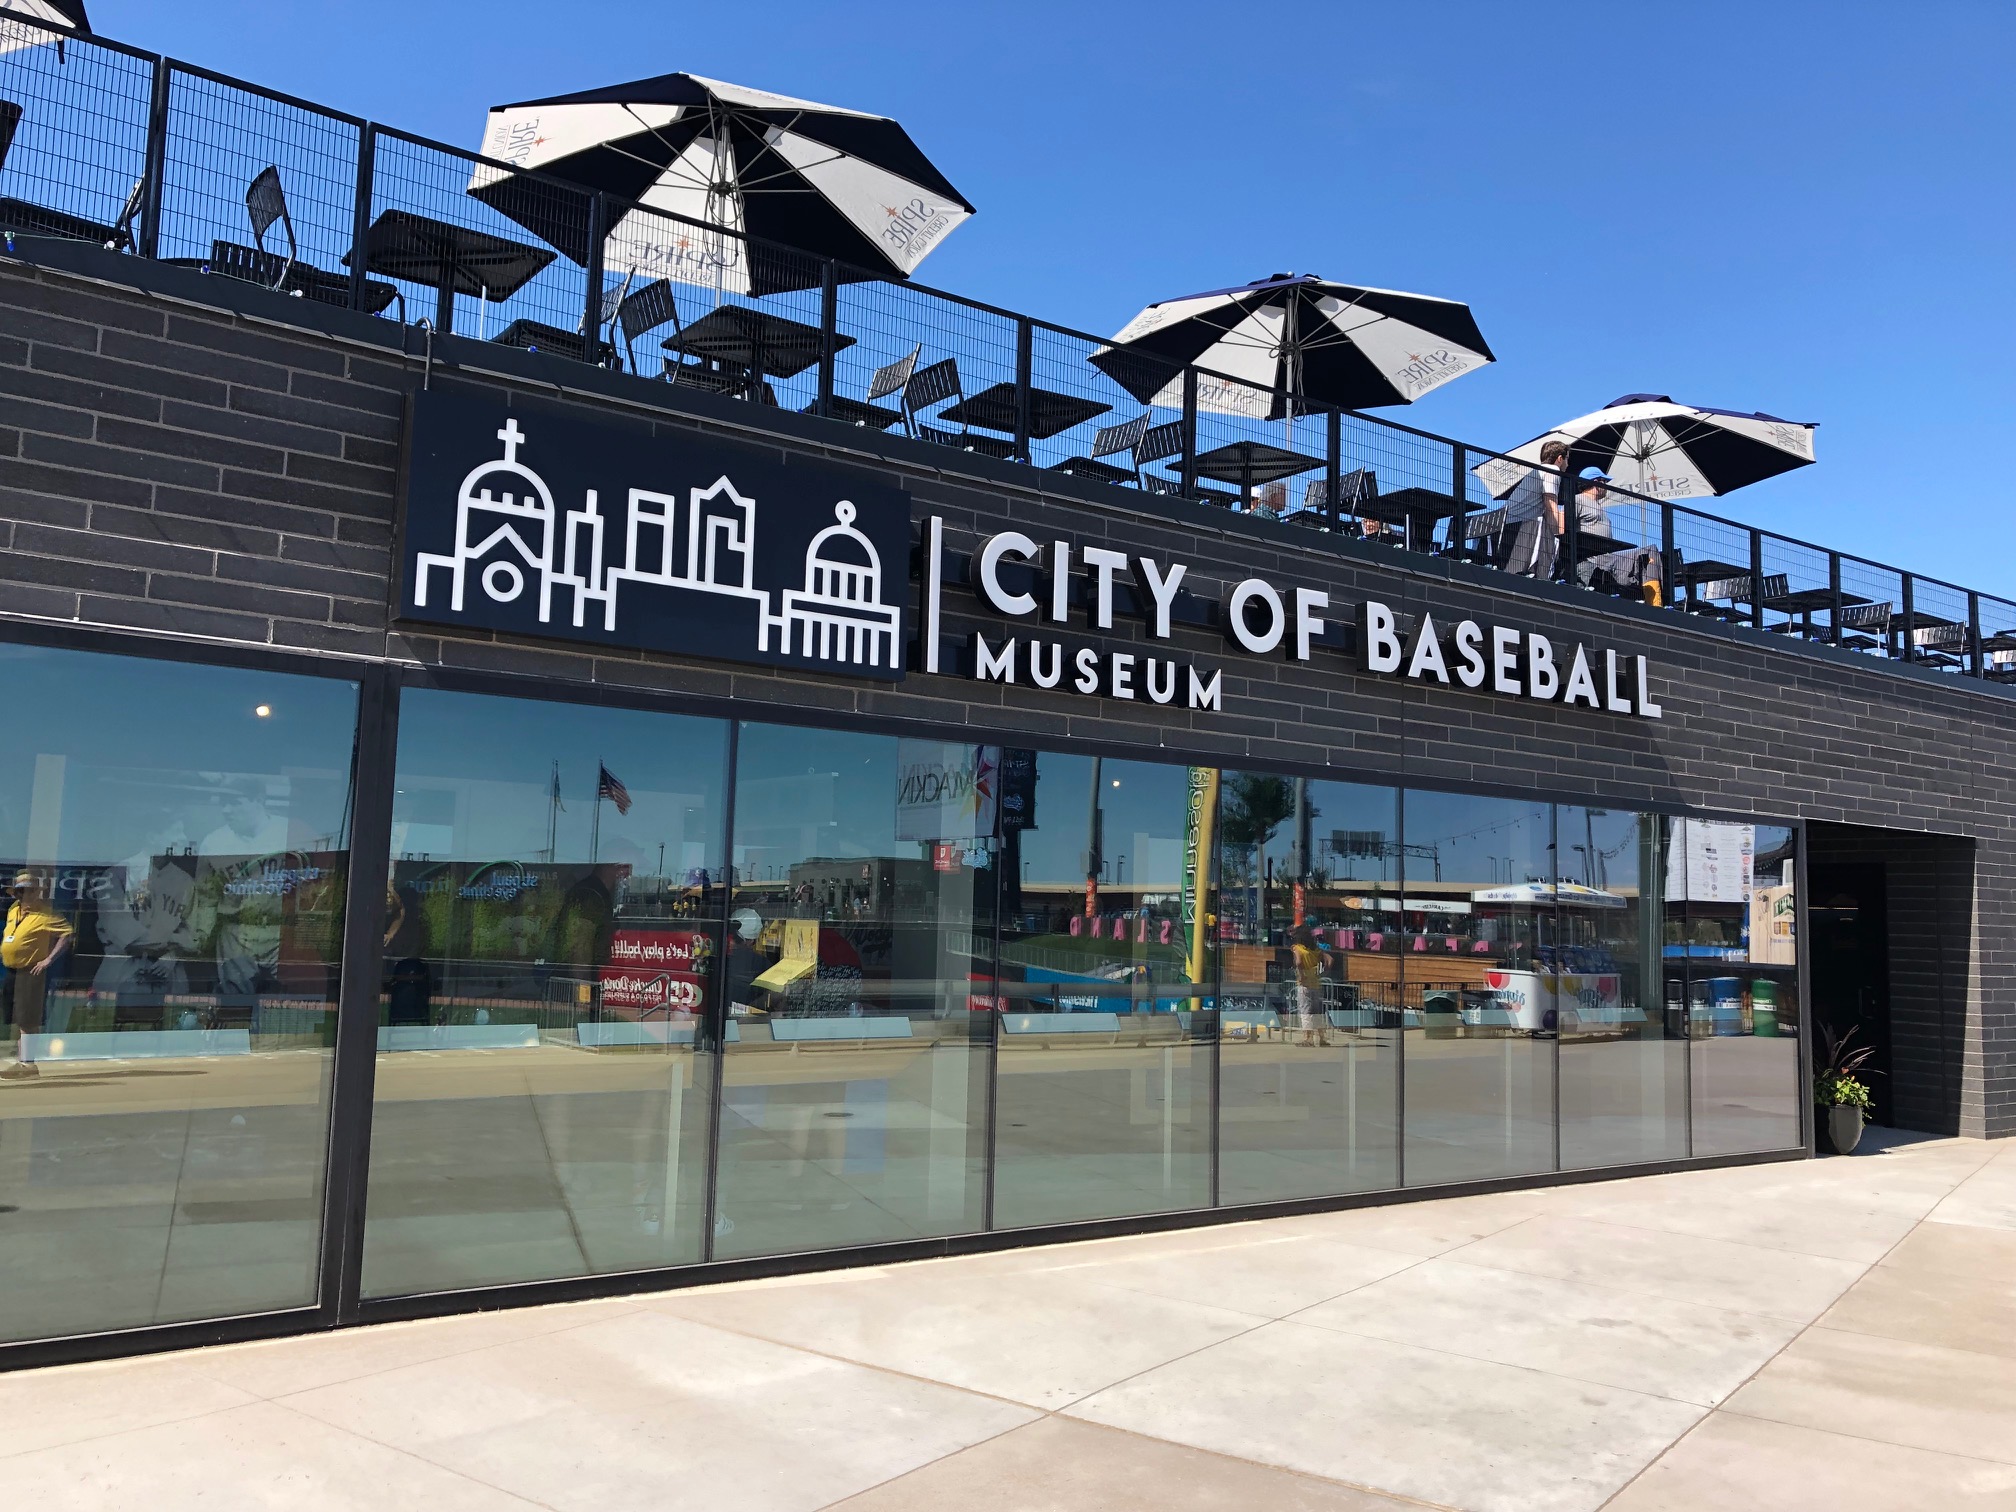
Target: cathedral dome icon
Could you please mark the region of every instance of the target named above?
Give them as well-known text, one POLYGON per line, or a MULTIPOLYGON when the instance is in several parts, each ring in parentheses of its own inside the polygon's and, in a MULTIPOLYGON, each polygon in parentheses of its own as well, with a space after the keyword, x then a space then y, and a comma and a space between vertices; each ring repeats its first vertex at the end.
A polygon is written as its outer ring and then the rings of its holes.
POLYGON ((496 435, 504 444, 504 457, 479 463, 465 475, 458 494, 458 503, 475 507, 513 509, 550 515, 554 507, 552 495, 542 477, 517 460, 517 447, 526 438, 513 418, 496 435))
POLYGON ((483 595, 499 603, 513 602, 526 590, 528 570, 539 578, 539 618, 543 623, 549 616, 553 562, 555 505, 545 481, 517 459, 517 448, 526 439, 513 416, 495 435, 504 443, 504 457, 481 462, 465 475, 457 492, 455 541, 452 554, 418 553, 415 606, 426 607, 429 569, 446 569, 451 578, 451 609, 463 611, 468 567, 489 557, 480 574, 483 595), (490 557, 500 547, 505 554, 490 557))

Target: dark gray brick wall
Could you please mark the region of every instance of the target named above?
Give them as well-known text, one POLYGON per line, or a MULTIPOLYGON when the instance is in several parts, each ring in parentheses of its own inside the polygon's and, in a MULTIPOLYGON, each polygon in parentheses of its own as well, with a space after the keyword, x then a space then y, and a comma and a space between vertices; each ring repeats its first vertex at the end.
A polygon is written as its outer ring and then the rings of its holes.
MULTIPOLYGON (((1201 593, 1249 575, 1324 588, 1341 609, 1368 595, 1441 617, 1473 613, 1651 656, 1667 718, 1652 723, 1364 677, 1336 652, 1307 667, 1234 655, 1211 626, 1180 627, 1178 653, 1224 670, 1223 714, 1156 709, 919 673, 893 688, 661 656, 522 643, 391 623, 392 541, 404 397, 423 380, 421 351, 401 352, 399 329, 107 255, 75 274, 0 263, 0 596, 0 615, 733 699, 751 711, 820 709, 1223 759, 1293 761, 1422 783, 1460 783, 1973 837, 1973 876, 1946 875, 1941 898, 1972 895, 1958 1126, 1964 1133, 2016 1134, 2016 871, 2011 854, 2016 698, 1738 631, 1364 546, 1324 549, 1299 532, 1175 507, 1148 514, 1125 494, 455 339, 438 342, 430 379, 579 401, 653 430, 740 433, 760 421, 770 443, 878 468, 945 520, 956 552, 1005 522, 1186 561, 1201 593)), ((958 586, 947 591, 954 647, 967 627, 1001 628, 958 586)))

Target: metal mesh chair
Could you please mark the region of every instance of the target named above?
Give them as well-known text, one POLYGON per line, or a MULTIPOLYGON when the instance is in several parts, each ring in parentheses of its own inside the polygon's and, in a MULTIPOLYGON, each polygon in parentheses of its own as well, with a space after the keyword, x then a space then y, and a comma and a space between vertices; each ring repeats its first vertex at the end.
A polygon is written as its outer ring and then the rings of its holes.
MULTIPOLYGON (((641 373, 634 349, 635 340, 668 323, 679 326, 679 318, 675 295, 670 281, 661 278, 623 295, 614 309, 614 322, 621 331, 630 372, 641 373)), ((661 366, 671 367, 669 361, 661 366)))
POLYGON ((1134 419, 1098 429, 1087 455, 1071 457, 1052 465, 1051 469, 1108 482, 1121 483, 1131 480, 1139 487, 1141 480, 1139 460, 1133 455, 1150 426, 1152 413, 1145 411, 1134 419), (1121 454, 1129 455, 1132 467, 1123 467, 1104 462, 1102 458, 1121 454))
POLYGON ((962 421, 957 431, 926 423, 921 412, 950 400, 964 401, 963 388, 954 358, 946 358, 914 373, 903 386, 902 403, 907 425, 912 435, 924 440, 1006 460, 1014 455, 1014 443, 1008 439, 975 432, 962 421))
POLYGON ((288 273, 298 258, 298 243, 288 210, 277 165, 269 165, 252 180, 246 192, 245 201, 252 229, 255 248, 265 254, 264 236, 277 220, 286 233, 288 252, 279 274, 269 286, 276 289, 285 284, 288 273))

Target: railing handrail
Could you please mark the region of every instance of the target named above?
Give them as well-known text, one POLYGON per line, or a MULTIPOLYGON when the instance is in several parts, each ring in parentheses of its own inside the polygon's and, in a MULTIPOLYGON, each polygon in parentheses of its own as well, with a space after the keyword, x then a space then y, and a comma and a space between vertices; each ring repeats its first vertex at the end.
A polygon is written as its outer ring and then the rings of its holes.
MULTIPOLYGON (((630 201, 545 173, 111 39, 10 12, 9 23, 46 32, 52 42, 92 47, 151 66, 158 100, 149 113, 145 204, 136 252, 156 256, 161 183, 169 111, 158 108, 162 91, 180 74, 338 124, 357 134, 356 201, 352 240, 366 223, 378 140, 388 140, 537 185, 584 205, 584 226, 607 226, 614 206, 626 217, 638 213, 742 245, 746 266, 754 266, 758 254, 797 261, 820 276, 804 285, 821 299, 822 347, 815 413, 831 414, 835 344, 832 337, 839 286, 878 285, 997 320, 1014 332, 1016 409, 1012 457, 1033 467, 1029 434, 1030 346, 1036 331, 1091 347, 1093 354, 1113 350, 1113 338, 1042 319, 895 274, 804 250, 666 208, 630 201)), ((1834 611, 1826 637, 1839 644, 1844 565, 1896 579, 1908 656, 1921 588, 1956 596, 1967 604, 1973 676, 1987 675, 1979 639, 1983 603, 2004 605, 2016 621, 2016 596, 2005 598, 1708 512, 1685 500, 1655 498, 1611 481, 1605 491, 1613 502, 1658 511, 1658 540, 1637 543, 1670 559, 1676 548, 1675 519, 1695 519, 1748 540, 1752 583, 1750 624, 1765 625, 1761 591, 1767 544, 1808 553, 1826 561, 1834 611)), ((1574 484, 1560 470, 1388 417, 1289 394, 1229 373, 1139 353, 1144 368, 1164 367, 1185 396, 1176 408, 1183 435, 1178 492, 1195 493, 1199 377, 1290 400, 1307 418, 1327 418, 1328 452, 1324 475, 1334 521, 1349 517, 1334 501, 1342 457, 1339 426, 1342 421, 1449 449, 1452 545, 1461 519, 1502 506, 1498 500, 1473 505, 1470 480, 1479 464, 1500 460, 1561 478, 1563 491, 1574 484)), ((600 362, 601 289, 585 289, 580 357, 600 362)), ((1579 529, 1572 509, 1565 511, 1564 543, 1574 558, 1579 529)), ((359 266, 349 276, 350 299, 359 303, 369 280, 359 266)), ((583 282, 593 285, 599 259, 591 257, 583 282)))

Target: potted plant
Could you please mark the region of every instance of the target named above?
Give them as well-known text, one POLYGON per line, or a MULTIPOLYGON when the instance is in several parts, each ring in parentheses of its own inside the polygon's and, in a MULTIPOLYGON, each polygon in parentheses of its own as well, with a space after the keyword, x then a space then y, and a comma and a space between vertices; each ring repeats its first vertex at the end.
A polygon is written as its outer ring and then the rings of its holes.
POLYGON ((1823 1055, 1815 1073, 1814 1092, 1818 1115, 1818 1130, 1820 1146, 1838 1155, 1850 1155, 1859 1143, 1872 1097, 1864 1076, 1878 1074, 1864 1069, 1875 1047, 1854 1045, 1855 1032, 1852 1028, 1839 1036, 1823 1029, 1823 1055))

